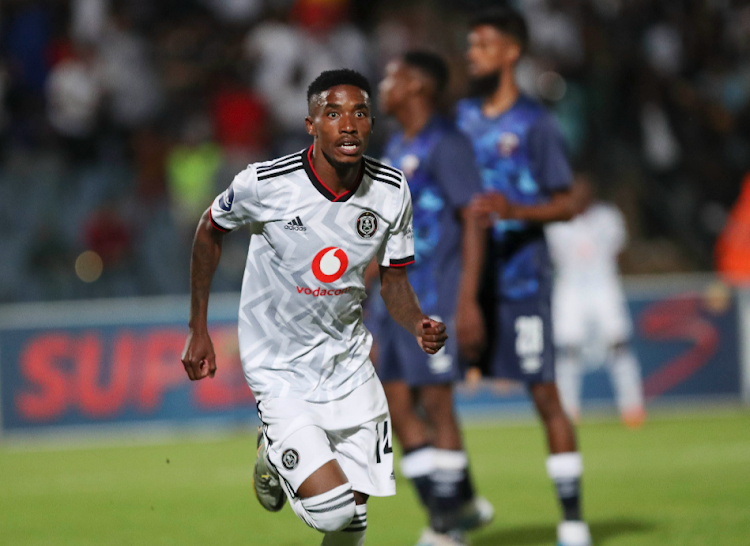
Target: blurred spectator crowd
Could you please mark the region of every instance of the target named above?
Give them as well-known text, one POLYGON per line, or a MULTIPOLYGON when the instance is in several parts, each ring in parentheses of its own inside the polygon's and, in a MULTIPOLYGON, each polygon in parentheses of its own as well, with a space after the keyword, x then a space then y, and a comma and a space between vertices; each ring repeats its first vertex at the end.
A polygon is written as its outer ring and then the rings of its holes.
MULTIPOLYGON (((454 73, 445 108, 464 93, 465 20, 470 11, 497 3, 492 1, 233 0, 5 0, 0 17, 0 302, 187 293, 190 244, 197 220, 213 198, 248 163, 301 149, 310 141, 304 130, 306 85, 322 70, 346 66, 360 71, 376 82, 389 59, 412 47, 426 47, 446 54, 454 73)), ((601 195, 616 202, 626 214, 633 240, 623 259, 623 270, 632 274, 712 269, 715 241, 723 230, 744 174, 750 170, 750 3, 738 0, 522 0, 510 3, 526 13, 533 43, 518 71, 524 89, 546 103, 556 113, 576 167, 593 175, 601 195)), ((247 235, 228 236, 214 290, 238 290, 244 267, 247 235)), ((388 121, 377 125, 371 154, 376 155, 388 133, 388 121)))

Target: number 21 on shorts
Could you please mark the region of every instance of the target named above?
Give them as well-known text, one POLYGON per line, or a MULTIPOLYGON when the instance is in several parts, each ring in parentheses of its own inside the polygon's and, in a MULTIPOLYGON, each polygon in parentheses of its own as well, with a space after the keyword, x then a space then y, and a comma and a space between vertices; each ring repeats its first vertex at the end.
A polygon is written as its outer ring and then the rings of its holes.
POLYGON ((522 372, 528 374, 536 373, 541 369, 542 363, 541 355, 544 349, 543 322, 540 316, 518 316, 515 321, 516 343, 515 342, 516 353, 519 359, 522 372))
POLYGON ((385 454, 390 454, 393 452, 392 445, 391 429, 389 419, 386 419, 380 423, 376 423, 375 429, 376 435, 376 462, 381 464, 382 458, 385 454))

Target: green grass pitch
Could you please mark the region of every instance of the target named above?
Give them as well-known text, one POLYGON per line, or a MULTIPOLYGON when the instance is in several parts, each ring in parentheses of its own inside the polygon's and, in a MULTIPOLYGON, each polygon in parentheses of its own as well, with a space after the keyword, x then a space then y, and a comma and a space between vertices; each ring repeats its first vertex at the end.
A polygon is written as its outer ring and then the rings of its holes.
MULTIPOLYGON (((319 545, 321 536, 299 522, 288 507, 278 514, 265 513, 254 499, 251 487, 254 436, 245 433, 210 441, 190 439, 155 445, 41 447, 35 444, 0 444, 0 544, 7 546, 76 545, 257 545, 268 546, 319 545)), ((627 431, 614 421, 586 422, 578 429, 585 463, 584 508, 596 545, 617 546, 747 546, 750 542, 750 412, 726 410, 718 412, 653 417, 641 431, 627 431)), ((471 536, 476 546, 515 546, 554 545, 558 507, 544 469, 545 452, 541 431, 534 422, 467 426, 466 435, 477 489, 494 503, 497 511, 495 523, 471 536)), ((399 478, 397 497, 370 501, 368 545, 413 545, 425 521, 409 484, 399 478)))

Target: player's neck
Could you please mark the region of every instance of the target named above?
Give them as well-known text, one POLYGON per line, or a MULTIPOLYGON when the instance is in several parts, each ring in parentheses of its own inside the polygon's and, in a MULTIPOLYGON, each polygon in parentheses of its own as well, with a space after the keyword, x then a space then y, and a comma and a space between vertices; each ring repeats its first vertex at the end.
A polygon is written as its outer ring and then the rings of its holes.
POLYGON ((404 137, 409 140, 413 138, 422 131, 433 115, 433 108, 428 104, 423 101, 417 100, 408 102, 395 114, 404 131, 404 137))
POLYGON ((499 116, 511 108, 518 98, 520 93, 515 80, 514 72, 512 69, 502 70, 500 81, 494 93, 488 96, 483 100, 482 111, 485 116, 490 118, 499 116))
POLYGON ((353 189, 358 184, 361 167, 361 160, 351 165, 338 165, 334 166, 317 146, 314 146, 311 161, 313 167, 316 174, 325 185, 335 194, 340 194, 353 189))

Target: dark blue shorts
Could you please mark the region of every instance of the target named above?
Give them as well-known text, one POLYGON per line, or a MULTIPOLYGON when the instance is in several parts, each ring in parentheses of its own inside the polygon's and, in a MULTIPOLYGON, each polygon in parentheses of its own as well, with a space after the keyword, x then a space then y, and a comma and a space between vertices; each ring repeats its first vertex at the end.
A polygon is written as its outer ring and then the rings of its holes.
MULTIPOLYGON (((388 316, 381 319, 376 339, 377 347, 377 360, 375 364, 378 376, 382 382, 399 381, 405 382, 412 387, 434 384, 442 384, 456 382, 460 377, 459 364, 455 349, 456 344, 455 335, 452 335, 451 320, 448 321, 449 339, 446 347, 434 355, 428 355, 419 346, 415 337, 397 324, 394 320, 388 316)), ((444 322, 446 317, 440 317, 444 322)))
POLYGON ((513 301, 505 299, 483 302, 484 313, 488 337, 488 347, 479 365, 487 376, 515 380, 530 384, 555 381, 554 354, 550 297, 545 295, 536 298, 513 301))

